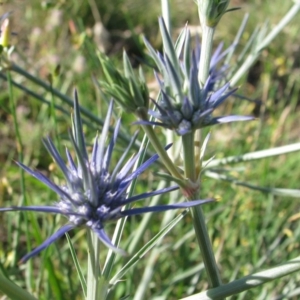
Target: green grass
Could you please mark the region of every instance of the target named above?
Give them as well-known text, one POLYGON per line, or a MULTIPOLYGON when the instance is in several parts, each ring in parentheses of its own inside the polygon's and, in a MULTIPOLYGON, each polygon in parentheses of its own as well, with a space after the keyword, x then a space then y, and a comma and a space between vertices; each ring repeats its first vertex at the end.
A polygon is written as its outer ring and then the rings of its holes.
MULTIPOLYGON (((202 185, 202 197, 218 197, 218 202, 203 207, 207 218, 207 224, 220 268, 223 281, 228 282, 254 272, 271 267, 298 256, 300 235, 299 219, 290 220, 300 209, 299 199, 276 196, 204 177, 202 185)), ((103 120, 106 109, 106 104, 91 77, 101 78, 101 72, 95 52, 96 48, 90 33, 94 22, 88 2, 64 1, 43 1, 50 4, 48 8, 42 7, 39 1, 26 2, 14 0, 2 5, 3 12, 13 9, 13 30, 19 34, 11 40, 17 46, 13 60, 30 73, 47 82, 51 73, 54 77, 53 87, 71 97, 75 86, 79 91, 81 105, 103 120), (76 26, 77 33, 70 33, 70 21, 76 26), (54 16, 58 9, 61 14, 55 27, 54 16), (55 78, 54 70, 60 64, 60 75, 55 78), (85 59, 84 65, 76 66, 80 59, 85 59), (84 71, 75 71, 82 67, 84 71)), ((245 78, 240 81, 241 87, 238 93, 263 102, 256 120, 248 123, 214 127, 206 156, 225 157, 297 142, 299 138, 299 37, 297 16, 260 56, 260 67, 252 68, 256 81, 251 83, 245 78)), ((49 135, 60 142, 62 150, 68 143, 67 131, 71 124, 69 116, 72 109, 54 95, 53 102, 63 107, 67 113, 52 110, 45 104, 15 88, 11 100, 7 82, 0 78, 0 117, 2 125, 0 129, 0 206, 18 205, 23 202, 34 205, 50 203, 56 200, 56 195, 28 175, 21 172, 13 161, 22 159, 25 164, 42 171, 58 182, 61 178, 41 142, 42 137, 49 135), (17 126, 14 126, 11 101, 15 103, 17 126), (22 196, 22 179, 24 174, 25 192, 22 196), (17 138, 16 130, 20 132, 22 148, 17 138)), ((48 236, 63 222, 62 218, 38 214, 14 212, 0 215, 0 269, 5 275, 40 299, 84 299, 73 263, 65 237, 25 265, 18 266, 16 262, 32 247, 36 246, 48 236)), ((136 267, 119 282, 112 299, 119 299, 129 294, 129 299, 134 299, 135 292, 144 284, 141 280, 147 263, 152 273, 144 293, 144 299, 177 299, 209 288, 193 231, 191 215, 187 215, 163 240, 151 253, 146 255, 136 267)), ((141 31, 158 47, 162 47, 158 34, 157 17, 160 13, 160 2, 128 1, 105 1, 99 7, 104 24, 112 36, 115 44, 110 50, 118 64, 123 46, 134 55, 141 56, 145 50, 142 44, 141 31), (132 30, 130 37, 126 39, 126 34, 132 30)), ((240 180, 264 187, 299 188, 299 155, 297 152, 277 157, 230 166, 237 169, 227 171, 240 180)), ((250 12, 249 24, 241 42, 244 44, 255 26, 268 18, 271 25, 276 23, 289 8, 290 2, 272 1, 252 1, 248 4, 241 0, 242 10, 226 15, 217 30, 216 43, 224 39, 226 45, 231 44, 245 11, 250 12)), ((297 288, 300 277, 299 272, 229 299, 288 299, 281 297, 297 288)), ((174 28, 181 28, 188 19, 190 25, 197 25, 197 11, 193 1, 189 3, 173 0, 172 5, 172 20, 174 28)), ((73 243, 84 272, 87 254, 85 229, 70 233, 73 243)), ((164 214, 153 215, 138 245, 138 250, 159 231, 164 214)), ((256 110, 254 104, 235 99, 223 106, 223 111, 244 114, 250 114, 256 110)), ((11 71, 12 78, 51 102, 52 95, 44 89, 11 71)), ((134 217, 127 222, 121 244, 124 248, 132 240, 142 217, 134 217)), ((153 174, 142 175, 136 191, 155 188, 159 181, 153 174)), ((91 120, 94 130, 85 125, 86 140, 91 143, 99 126, 91 120)), ((113 274, 128 260, 118 256, 113 274)), ((132 117, 124 116, 124 124, 130 126, 132 117)), ((100 257, 104 261, 107 251, 103 246, 100 257)), ((153 80, 152 72, 148 69, 149 82, 153 80)), ((133 125, 128 129, 132 132, 137 128, 133 125)), ((119 148, 121 152, 125 143, 121 142, 119 148)), ((112 234, 113 224, 107 230, 112 234)), ((289 299, 298 299, 297 295, 289 299)))

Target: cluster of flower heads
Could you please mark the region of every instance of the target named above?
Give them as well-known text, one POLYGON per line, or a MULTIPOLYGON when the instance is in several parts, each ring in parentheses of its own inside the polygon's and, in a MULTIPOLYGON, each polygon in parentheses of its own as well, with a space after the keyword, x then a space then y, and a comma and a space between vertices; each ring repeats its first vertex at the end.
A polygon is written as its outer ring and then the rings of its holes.
POLYGON ((97 136, 94 143, 91 158, 89 159, 83 134, 77 94, 75 92, 73 127, 70 137, 73 149, 76 154, 76 164, 68 149, 66 149, 67 165, 50 139, 45 139, 43 143, 65 177, 66 184, 61 186, 54 183, 41 173, 33 170, 19 162, 18 165, 58 194, 59 200, 49 206, 32 206, 0 208, 0 212, 11 211, 28 211, 52 213, 64 215, 68 219, 68 223, 62 227, 39 246, 22 258, 21 262, 25 262, 39 253, 66 233, 75 228, 84 225, 93 231, 103 243, 115 251, 121 252, 111 241, 104 229, 105 223, 110 220, 115 220, 124 217, 150 212, 156 212, 182 208, 186 208, 210 202, 212 199, 149 207, 123 209, 125 205, 146 198, 176 190, 177 186, 166 188, 129 197, 127 193, 128 188, 133 181, 153 163, 158 159, 158 155, 153 156, 133 171, 133 166, 141 155, 141 151, 130 159, 125 162, 126 157, 131 147, 131 142, 113 170, 110 165, 112 155, 120 127, 120 120, 117 122, 110 142, 106 145, 114 102, 111 101, 104 124, 101 136, 97 136))
POLYGON ((157 110, 149 110, 149 114, 154 117, 157 121, 139 121, 140 124, 158 125, 170 129, 175 130, 178 135, 184 135, 196 129, 211 125, 230 122, 252 120, 253 116, 238 116, 234 115, 215 117, 212 116, 213 111, 237 90, 235 89, 228 90, 231 83, 227 83, 215 90, 216 83, 225 79, 224 74, 226 69, 225 65, 217 69, 218 62, 224 57, 225 52, 222 53, 222 45, 219 46, 212 58, 210 66, 210 74, 205 84, 201 88, 198 78, 198 72, 200 56, 200 45, 198 44, 195 50, 191 51, 191 42, 189 30, 185 28, 174 47, 162 17, 159 21, 164 47, 164 53, 162 54, 154 50, 150 44, 146 41, 145 42, 151 56, 155 62, 160 74, 155 73, 158 82, 160 87, 160 96, 157 102, 153 101, 157 110))

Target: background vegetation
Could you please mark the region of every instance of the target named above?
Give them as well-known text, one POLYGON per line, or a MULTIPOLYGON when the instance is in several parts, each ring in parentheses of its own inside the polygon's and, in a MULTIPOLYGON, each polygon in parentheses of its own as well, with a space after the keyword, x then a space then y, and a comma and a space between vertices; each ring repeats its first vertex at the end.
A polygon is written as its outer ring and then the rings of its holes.
MULTIPOLYGON (((114 58, 119 65, 123 47, 127 50, 135 66, 146 59, 146 51, 142 41, 143 34, 157 48, 161 47, 157 19, 160 14, 160 1, 126 0, 96 1, 36 1, 13 1, 2 1, 1 14, 12 9, 13 31, 12 43, 17 47, 11 59, 30 73, 51 85, 71 98, 75 86, 79 92, 81 105, 100 118, 105 115, 106 103, 92 79, 102 77, 96 50, 103 50, 114 58)), ((208 220, 208 226, 224 282, 270 267, 297 256, 300 248, 299 199, 272 195, 204 177, 202 189, 202 197, 217 197, 218 202, 204 207, 208 220)), ((238 93, 257 101, 244 101, 234 98, 220 109, 242 114, 254 114, 257 118, 254 122, 214 127, 208 149, 207 158, 214 155, 218 158, 299 142, 300 60, 300 48, 299 23, 297 16, 262 54, 256 64, 240 82, 241 87, 238 93)), ((41 184, 25 174, 25 195, 20 184, 20 170, 15 164, 21 147, 24 164, 42 171, 57 181, 61 176, 55 169, 41 142, 42 137, 49 135, 60 141, 60 146, 68 145, 67 130, 70 126, 69 115, 72 109, 51 93, 16 73, 12 73, 13 80, 63 108, 66 113, 56 110, 18 89, 13 89, 18 123, 22 144, 17 140, 6 81, 0 77, 0 207, 25 203, 35 204, 48 203, 56 200, 56 196, 41 184)), ((39 215, 13 213, 0 216, 0 268, 12 280, 32 292, 40 299, 83 299, 66 240, 62 239, 39 257, 35 258, 26 265, 18 266, 15 262, 27 252, 29 246, 34 247, 50 234, 61 220, 57 217, 39 215)), ((144 299, 177 299, 208 288, 206 276, 194 237, 189 215, 163 241, 156 249, 155 263, 151 267, 153 275, 143 295, 144 299)), ((300 171, 299 153, 292 154, 235 165, 223 171, 240 180, 259 186, 299 189, 300 171)), ((250 13, 249 23, 242 38, 240 48, 244 45, 257 24, 265 22, 268 18, 271 27, 278 22, 291 5, 290 1, 237 1, 231 1, 231 6, 241 6, 241 10, 225 15, 217 29, 216 45, 223 40, 226 46, 230 45, 239 27, 244 14, 250 13)), ((298 273, 231 298, 236 299, 298 299, 300 276, 298 273)), ((172 0, 171 5, 171 16, 174 37, 187 21, 195 33, 199 28, 196 5, 191 1, 172 0)), ((123 282, 119 283, 114 300, 128 295, 131 300, 140 285, 140 280, 150 256, 147 255, 131 274, 127 274, 123 282)), ((81 230, 71 235, 80 261, 84 261, 86 257, 85 232, 81 230)), ((144 235, 144 244, 158 231, 163 215, 155 215, 144 235)), ((121 247, 131 242, 140 216, 127 223, 121 247)), ((91 143, 99 125, 92 121, 86 132, 91 143)), ((147 174, 142 179, 143 187, 152 187, 156 176, 147 174)), ((145 68, 154 93, 156 89, 151 69, 145 68)), ((130 125, 133 119, 123 114, 124 127, 130 125)), ((129 130, 133 132, 136 128, 131 125, 129 130)), ((122 141, 118 146, 122 152, 122 141)))

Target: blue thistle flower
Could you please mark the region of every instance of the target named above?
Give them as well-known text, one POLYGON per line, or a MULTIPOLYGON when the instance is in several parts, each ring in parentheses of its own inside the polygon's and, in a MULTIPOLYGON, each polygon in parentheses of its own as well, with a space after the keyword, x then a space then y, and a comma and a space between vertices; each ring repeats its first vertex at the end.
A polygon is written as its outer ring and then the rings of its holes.
POLYGON ((200 45, 193 51, 190 50, 190 34, 188 28, 183 31, 174 47, 162 17, 159 21, 164 47, 164 54, 156 52, 149 43, 145 40, 146 45, 159 70, 161 75, 155 74, 160 87, 160 96, 157 102, 153 100, 156 110, 149 110, 148 113, 159 121, 158 122, 145 120, 138 121, 137 124, 152 125, 158 125, 175 131, 179 135, 184 135, 195 130, 203 127, 221 123, 240 121, 252 120, 253 116, 234 116, 236 115, 215 117, 212 116, 213 111, 227 99, 231 95, 237 90, 235 89, 228 90, 230 86, 228 82, 215 91, 215 83, 224 78, 224 74, 226 67, 217 68, 218 63, 224 56, 225 52, 221 53, 222 45, 218 47, 211 60, 210 75, 203 87, 200 86, 198 79, 198 74, 200 51, 200 45))
POLYGON ((34 171, 21 163, 16 163, 31 175, 46 185, 59 195, 59 201, 48 206, 32 206, 0 208, 0 212, 13 211, 29 211, 51 213, 64 215, 68 219, 68 223, 60 228, 40 245, 22 258, 20 262, 25 262, 39 253, 66 233, 75 228, 84 225, 94 232, 103 243, 114 251, 121 252, 111 241, 104 229, 106 222, 124 217, 150 212, 159 212, 172 209, 187 208, 209 202, 213 199, 200 200, 169 205, 128 209, 121 210, 126 205, 139 200, 176 190, 177 186, 170 187, 129 197, 127 194, 127 190, 132 181, 136 178, 158 159, 158 155, 153 156, 142 164, 136 170, 131 171, 135 163, 140 156, 140 152, 124 163, 126 155, 130 150, 134 137, 114 169, 110 171, 110 163, 120 126, 120 119, 116 125, 111 139, 107 147, 105 142, 108 135, 113 106, 113 102, 110 103, 101 136, 97 135, 90 160, 88 156, 82 128, 77 93, 75 92, 73 127, 70 137, 73 148, 76 154, 77 165, 67 149, 66 152, 68 166, 63 160, 50 138, 44 139, 44 145, 62 172, 66 181, 65 185, 60 186, 52 182, 44 175, 38 171, 34 171))

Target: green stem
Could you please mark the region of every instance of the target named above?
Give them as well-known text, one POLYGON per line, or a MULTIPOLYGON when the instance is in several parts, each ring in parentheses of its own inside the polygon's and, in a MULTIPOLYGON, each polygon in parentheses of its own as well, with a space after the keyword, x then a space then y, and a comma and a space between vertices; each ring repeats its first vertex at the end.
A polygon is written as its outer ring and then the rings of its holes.
MULTIPOLYGON (((192 208, 193 222, 199 246, 202 254, 203 260, 211 286, 216 287, 222 285, 221 279, 216 261, 208 233, 202 208, 200 206, 192 208)), ((215 30, 215 27, 208 27, 201 16, 200 7, 199 9, 199 13, 202 30, 202 37, 201 52, 198 75, 198 80, 201 87, 203 87, 209 75, 211 58, 212 54, 213 38, 215 30)), ((186 143, 184 154, 184 161, 190 161, 187 167, 191 165, 194 168, 198 167, 195 165, 194 146, 190 148, 191 141, 192 139, 194 144, 194 134, 190 137, 183 138, 183 144, 186 143)), ((199 191, 198 191, 188 200, 193 200, 198 199, 199 195, 199 191)), ((196 137, 200 147, 201 132, 198 130, 196 137)), ((187 174, 197 174, 196 170, 192 171, 188 169, 184 171, 187 174)), ((198 173, 200 174, 201 165, 199 167, 198 173)), ((200 186, 200 179, 199 184, 200 186)))
POLYGON ((194 133, 189 133, 182 136, 183 153, 184 161, 184 167, 185 177, 190 179, 192 182, 196 182, 196 173, 195 156, 194 133))
MULTIPOLYGON (((182 181, 182 185, 181 186, 182 188, 186 188, 186 184, 184 178, 172 161, 164 148, 161 144, 156 133, 154 131, 152 126, 146 125, 141 125, 149 140, 165 166, 173 177, 178 179, 182 181)), ((142 108, 137 112, 137 116, 142 120, 148 120, 147 112, 142 108)))
POLYGON ((193 219, 193 223, 196 234, 197 239, 201 252, 203 259, 204 264, 208 275, 209 281, 212 287, 217 287, 223 284, 222 283, 218 267, 215 258, 211 243, 206 226, 203 212, 201 206, 197 206, 192 208, 193 219))
MULTIPOLYGON (((200 248, 206 270, 208 274, 209 281, 212 287, 216 287, 222 284, 217 264, 215 258, 210 240, 206 226, 205 221, 204 215, 200 206, 192 207, 193 223, 199 247, 200 248)), ((189 133, 182 137, 183 150, 184 162, 184 168, 185 176, 193 182, 195 182, 197 179, 196 165, 194 153, 194 133, 189 133)), ((199 188, 189 197, 189 200, 194 200, 199 199, 199 188)))
POLYGON ((215 28, 209 27, 204 24, 202 24, 202 37, 201 52, 199 68, 198 73, 198 80, 201 87, 203 87, 209 75, 210 65, 212 53, 213 39, 215 28))
POLYGON ((152 127, 147 125, 142 125, 143 130, 144 130, 148 137, 151 143, 155 150, 158 154, 163 162, 163 163, 173 177, 184 180, 184 179, 174 164, 169 157, 167 153, 157 137, 152 127))
POLYGON ((87 296, 86 300, 100 300, 105 299, 106 294, 107 290, 105 288, 105 282, 100 280, 99 276, 100 272, 100 264, 99 260, 100 252, 100 241, 96 234, 90 231, 88 233, 88 260, 87 283, 87 296), (101 297, 99 296, 101 292, 101 297))

